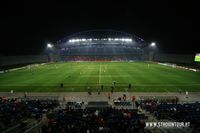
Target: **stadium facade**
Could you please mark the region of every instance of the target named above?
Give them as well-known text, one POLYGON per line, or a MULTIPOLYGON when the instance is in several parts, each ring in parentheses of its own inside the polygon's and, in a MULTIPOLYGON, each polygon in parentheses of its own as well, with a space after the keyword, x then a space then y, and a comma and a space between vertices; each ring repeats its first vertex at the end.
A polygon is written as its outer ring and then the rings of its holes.
POLYGON ((113 30, 88 30, 90 31, 86 31, 75 33, 62 39, 58 41, 56 45, 60 49, 59 52, 62 61, 108 61, 119 60, 117 61, 126 60, 144 60, 143 56, 144 52, 144 48, 146 44, 144 40, 134 35, 125 32, 113 30))

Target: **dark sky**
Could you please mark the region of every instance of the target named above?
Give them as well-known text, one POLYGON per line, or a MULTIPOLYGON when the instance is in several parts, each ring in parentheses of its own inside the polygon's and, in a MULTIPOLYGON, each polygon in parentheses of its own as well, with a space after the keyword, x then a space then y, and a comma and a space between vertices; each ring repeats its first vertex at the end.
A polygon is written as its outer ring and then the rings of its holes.
POLYGON ((16 3, 9 2, 2 4, 1 13, 1 29, 2 37, 0 47, 0 55, 16 55, 39 54, 43 52, 47 42, 55 43, 58 40, 72 33, 85 30, 98 29, 115 29, 135 34, 142 38, 149 43, 155 41, 158 45, 159 50, 166 53, 170 53, 193 54, 200 51, 199 36, 199 11, 197 2, 191 1, 188 3, 180 1, 181 2, 165 1, 154 1, 149 2, 147 0, 143 2, 118 1, 107 2, 109 1, 83 2, 76 2, 70 3, 69 1, 64 3, 62 2, 58 2, 54 3, 49 1, 43 2, 14 2, 16 3))

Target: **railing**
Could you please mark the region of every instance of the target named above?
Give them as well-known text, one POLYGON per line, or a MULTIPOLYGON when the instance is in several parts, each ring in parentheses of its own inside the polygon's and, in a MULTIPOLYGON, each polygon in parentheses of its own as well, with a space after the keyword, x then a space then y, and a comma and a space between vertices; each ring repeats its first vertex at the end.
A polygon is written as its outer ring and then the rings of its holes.
POLYGON ((23 133, 24 132, 31 127, 37 123, 34 119, 30 119, 23 121, 20 123, 2 132, 3 133, 23 133), (25 126, 23 128, 22 125, 24 122, 25 126))
POLYGON ((42 125, 42 124, 41 120, 39 123, 37 123, 24 132, 25 133, 42 133, 41 129, 42 125))

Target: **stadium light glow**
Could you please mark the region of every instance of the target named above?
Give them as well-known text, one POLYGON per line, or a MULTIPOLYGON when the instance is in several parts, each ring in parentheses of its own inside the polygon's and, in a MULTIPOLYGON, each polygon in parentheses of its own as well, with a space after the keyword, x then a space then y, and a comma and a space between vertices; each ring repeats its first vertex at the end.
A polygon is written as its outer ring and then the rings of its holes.
POLYGON ((82 41, 86 41, 86 39, 84 38, 82 39, 80 40, 82 41))
POLYGON ((151 47, 155 47, 156 45, 155 41, 154 43, 153 41, 150 45, 151 47))
POLYGON ((52 48, 54 46, 52 44, 48 43, 47 46, 47 48, 52 48))
POLYGON ((75 39, 71 39, 67 41, 70 43, 80 42, 84 42, 99 41, 99 40, 106 41, 117 41, 128 42, 126 43, 131 42, 132 42, 132 39, 130 38, 104 38, 100 39, 96 38, 87 38, 89 39, 83 38, 79 38, 75 39))

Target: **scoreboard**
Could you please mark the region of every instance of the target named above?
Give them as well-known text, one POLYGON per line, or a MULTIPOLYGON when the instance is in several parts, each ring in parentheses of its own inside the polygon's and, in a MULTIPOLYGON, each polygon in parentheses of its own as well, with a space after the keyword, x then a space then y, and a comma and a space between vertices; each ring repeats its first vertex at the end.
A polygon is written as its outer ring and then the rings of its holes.
POLYGON ((195 60, 193 61, 197 62, 200 62, 200 53, 199 53, 195 55, 195 60))

